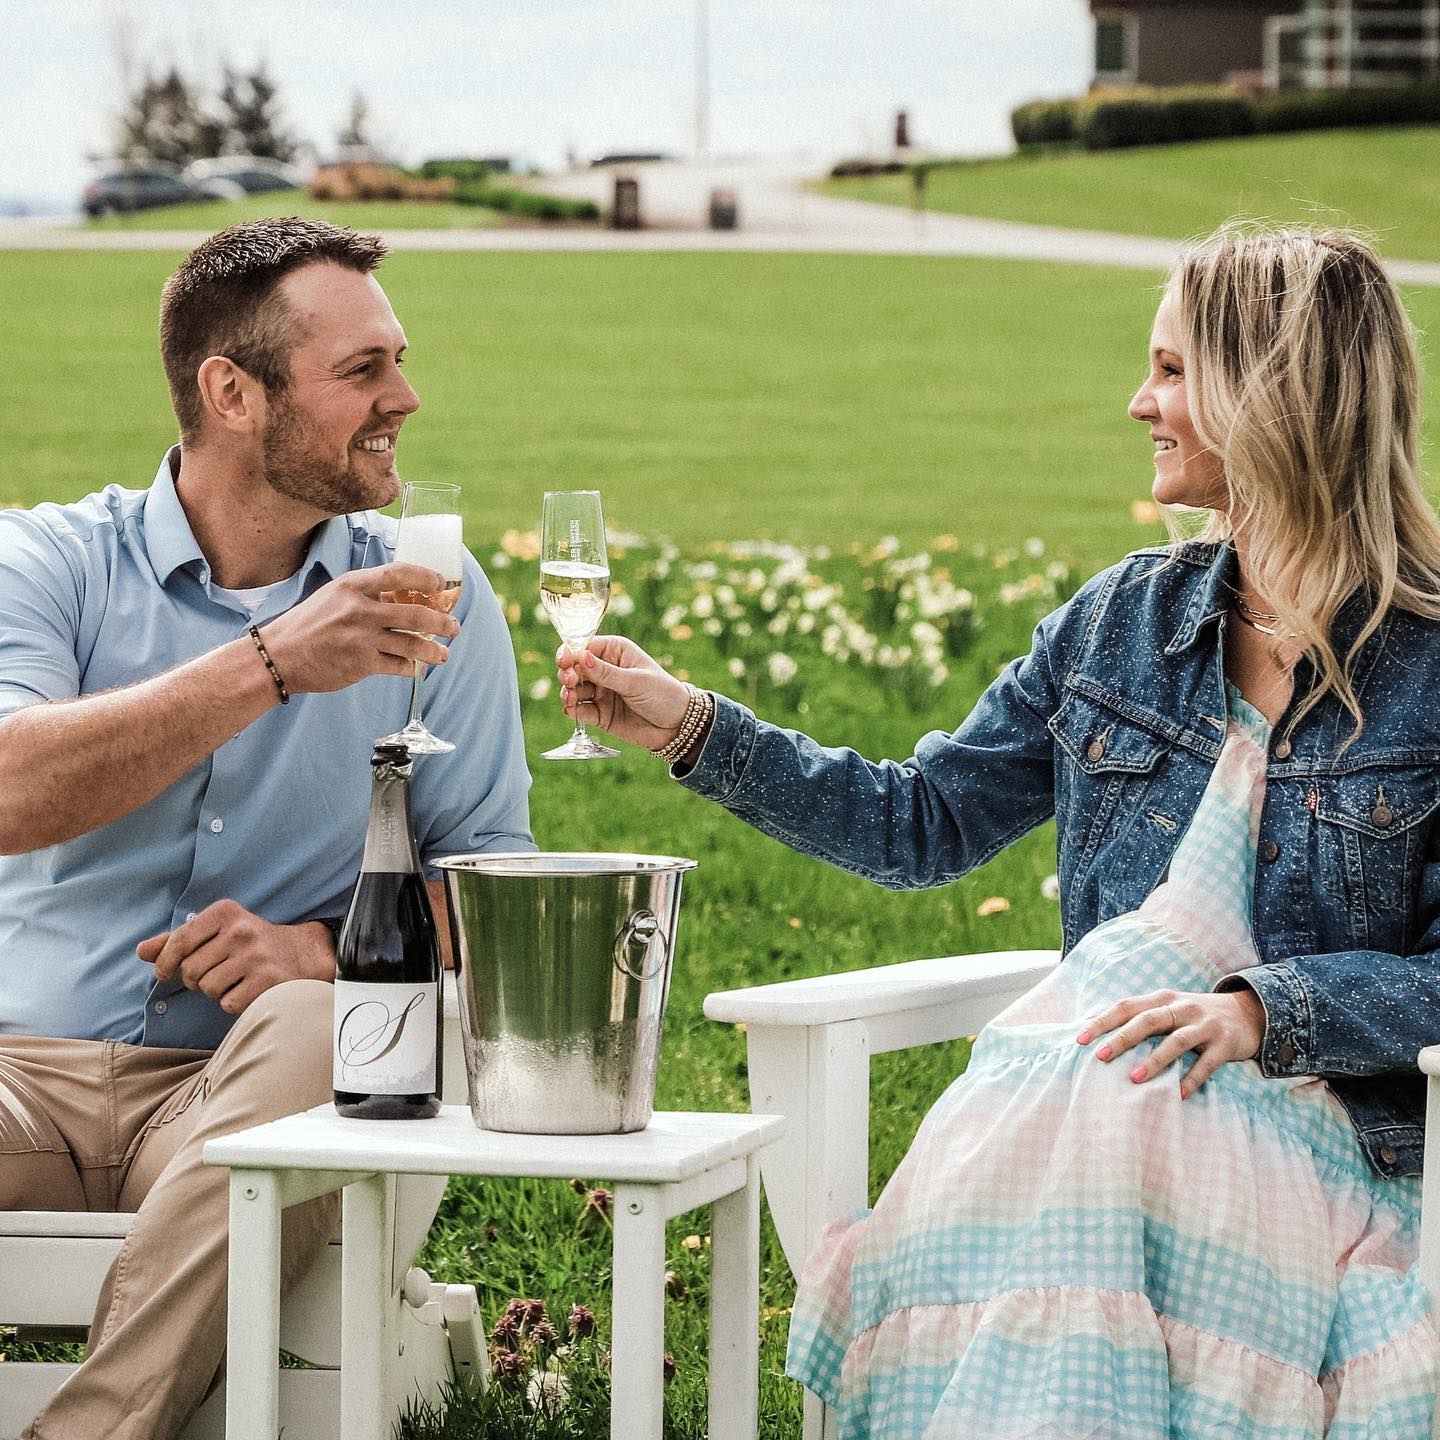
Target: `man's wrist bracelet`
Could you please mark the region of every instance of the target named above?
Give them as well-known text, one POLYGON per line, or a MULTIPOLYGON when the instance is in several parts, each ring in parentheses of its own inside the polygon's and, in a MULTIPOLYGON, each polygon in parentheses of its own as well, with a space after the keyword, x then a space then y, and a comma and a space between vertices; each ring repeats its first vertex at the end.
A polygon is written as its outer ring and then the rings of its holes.
POLYGON ((248 627, 248 631, 262 659, 277 687, 281 704, 289 704, 290 694, 281 675, 269 654, 261 636, 258 627, 253 624, 248 627))

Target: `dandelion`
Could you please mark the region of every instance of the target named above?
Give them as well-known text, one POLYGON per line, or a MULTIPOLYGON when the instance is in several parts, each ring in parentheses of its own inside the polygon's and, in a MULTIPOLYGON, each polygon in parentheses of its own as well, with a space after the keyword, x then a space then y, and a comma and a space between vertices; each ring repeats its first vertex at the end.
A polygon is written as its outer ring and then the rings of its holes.
POLYGON ((744 659, 738 657, 731 657, 727 663, 727 668, 731 676, 736 679, 740 679, 745 676, 747 668, 744 659))
POLYGON ((547 676, 540 678, 533 682, 528 691, 529 698, 533 701, 542 701, 550 695, 553 687, 552 679, 547 676))
POLYGON ((988 898, 979 905, 976 912, 977 916, 984 917, 1009 911, 1012 903, 1006 898, 997 896, 988 898))
POLYGON ((1060 884, 1058 875, 1052 873, 1043 879, 1040 886, 1041 897, 1052 902, 1058 903, 1060 896, 1060 884))
POLYGON ((634 613, 637 604, 631 594, 623 592, 616 594, 612 592, 608 608, 611 615, 618 617, 626 617, 634 613))
POLYGON ((683 621, 688 613, 685 606, 676 604, 667 608, 663 613, 660 620, 661 627, 668 632, 683 621))
POLYGON ((509 567, 511 563, 511 558, 503 550, 493 553, 490 558, 489 565, 489 569, 504 569, 509 567))
POLYGON ((789 683, 798 674, 798 664, 785 653, 777 651, 769 656, 767 662, 767 670, 771 684, 778 687, 789 683))
POLYGON ((1138 499, 1133 501, 1130 508, 1132 519, 1138 525, 1153 525, 1160 522, 1160 513, 1157 505, 1154 501, 1146 499, 1138 499))
POLYGON ((669 628, 668 635, 672 640, 681 641, 690 640, 693 636, 693 630, 689 625, 679 624, 669 628))
POLYGON ((1034 558, 1040 558, 1045 553, 1045 545, 1043 539, 1036 537, 1030 537, 1024 543, 1024 550, 1027 556, 1034 558))
POLYGON ((532 1372, 526 1386, 526 1406, 533 1411, 539 1411, 548 1416, 558 1415, 567 1405, 569 1394, 569 1383, 563 1375, 557 1371, 546 1369, 532 1372))
POLYGON ((702 591, 696 595, 691 605, 691 611, 696 618, 705 619, 714 614, 715 600, 712 594, 702 591))
POLYGON ((502 549, 514 559, 533 562, 539 559, 540 551, 540 538, 537 532, 521 532, 512 529, 505 531, 501 538, 502 549))
POLYGON ((504 611, 507 622, 512 625, 518 625, 522 616, 522 608, 518 601, 512 601, 505 605, 504 611))
POLYGON ((699 1250, 702 1244, 701 1237, 697 1234, 692 1234, 685 1237, 681 1244, 688 1250, 694 1252, 699 1250))

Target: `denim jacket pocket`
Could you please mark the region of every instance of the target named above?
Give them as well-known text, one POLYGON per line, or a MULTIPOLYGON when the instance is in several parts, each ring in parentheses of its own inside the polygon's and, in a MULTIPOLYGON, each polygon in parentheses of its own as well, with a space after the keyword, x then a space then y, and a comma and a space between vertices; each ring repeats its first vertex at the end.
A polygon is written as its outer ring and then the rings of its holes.
POLYGON ((1440 806, 1440 773, 1429 767, 1398 768, 1372 767, 1344 775, 1315 778, 1319 876, 1326 890, 1338 901, 1349 933, 1341 938, 1351 946, 1405 955, 1417 939, 1407 899, 1417 893, 1418 873, 1423 861, 1425 824, 1440 806))
MULTIPOLYGON (((1096 698, 1069 690, 1047 725, 1058 746, 1056 773, 1056 809, 1061 841, 1060 865, 1062 888, 1074 900, 1094 862, 1105 853, 1105 874, 1127 875, 1148 869, 1142 857, 1122 852, 1143 811, 1141 801, 1171 743, 1166 738, 1096 698)), ((1156 833, 1144 840, 1167 850, 1173 843, 1173 835, 1156 833)), ((1102 904, 1099 919, 1111 907, 1102 904)))

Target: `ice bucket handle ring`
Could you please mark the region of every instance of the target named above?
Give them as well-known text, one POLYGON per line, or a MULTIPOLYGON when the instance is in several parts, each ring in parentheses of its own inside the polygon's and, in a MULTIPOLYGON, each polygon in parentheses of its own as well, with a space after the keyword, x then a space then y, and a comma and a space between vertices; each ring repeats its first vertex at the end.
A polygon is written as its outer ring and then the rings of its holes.
POLYGON ((659 936, 659 960, 648 969, 636 968, 631 958, 631 948, 638 940, 644 947, 638 963, 643 967, 645 955, 660 931, 660 921, 653 911, 642 909, 632 914, 616 937, 613 952, 614 962, 619 969, 636 981, 646 981, 660 974, 668 961, 667 946, 664 936, 659 936))

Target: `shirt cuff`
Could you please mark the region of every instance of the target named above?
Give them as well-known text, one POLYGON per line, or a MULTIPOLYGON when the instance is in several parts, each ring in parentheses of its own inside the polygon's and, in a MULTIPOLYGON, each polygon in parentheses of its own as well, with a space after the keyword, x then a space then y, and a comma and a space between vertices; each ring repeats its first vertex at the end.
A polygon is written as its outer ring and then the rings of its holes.
POLYGON ((682 772, 675 764, 670 767, 670 775, 684 786, 707 798, 721 802, 730 798, 741 783, 755 746, 759 722, 747 707, 723 696, 715 695, 716 710, 709 732, 694 765, 682 772))
POLYGON ((1313 1023, 1304 985, 1295 971, 1283 962, 1246 968, 1223 978, 1214 986, 1214 993, 1225 993, 1247 988, 1257 995, 1265 1012, 1265 1029, 1256 1059, 1263 1075, 1269 1078, 1286 1078, 1313 1074, 1313 1023))

